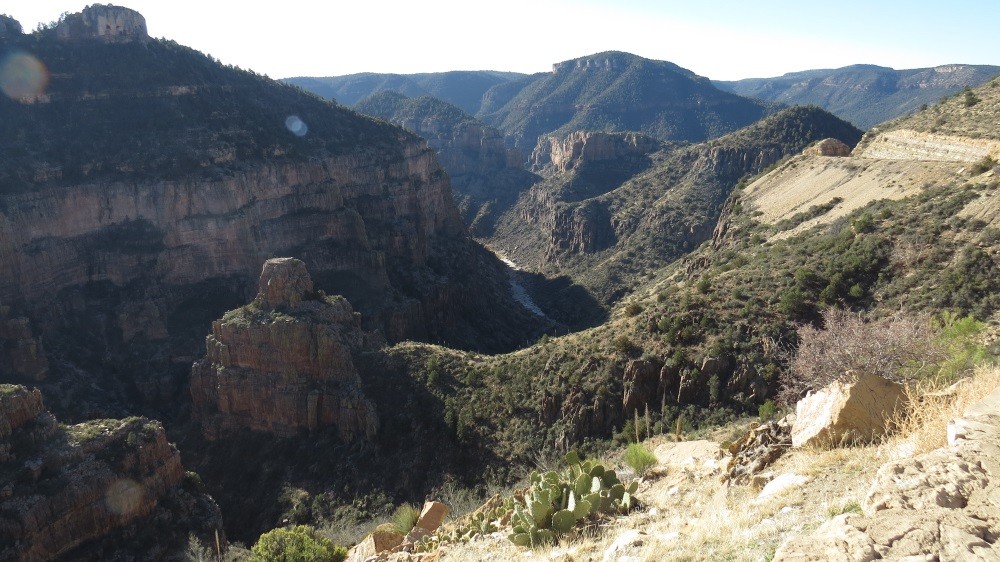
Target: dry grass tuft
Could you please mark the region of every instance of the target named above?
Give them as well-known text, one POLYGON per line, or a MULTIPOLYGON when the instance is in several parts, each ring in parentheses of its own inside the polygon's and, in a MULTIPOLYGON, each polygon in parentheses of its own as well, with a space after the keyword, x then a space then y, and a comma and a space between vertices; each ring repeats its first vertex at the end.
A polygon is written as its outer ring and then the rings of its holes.
POLYGON ((907 388, 907 395, 911 406, 895 422, 897 430, 887 445, 907 454, 915 454, 932 450, 947 445, 947 425, 952 419, 962 416, 966 409, 986 396, 1000 385, 1000 365, 989 365, 977 368, 972 375, 946 387, 941 383, 930 381, 912 382, 907 388))

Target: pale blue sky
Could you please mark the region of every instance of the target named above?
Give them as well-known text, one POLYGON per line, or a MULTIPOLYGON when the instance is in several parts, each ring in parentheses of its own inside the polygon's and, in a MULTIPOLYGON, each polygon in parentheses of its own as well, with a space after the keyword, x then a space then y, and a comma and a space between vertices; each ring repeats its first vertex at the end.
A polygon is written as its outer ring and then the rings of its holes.
MULTIPOLYGON (((916 0, 811 2, 784 0, 732 1, 574 0, 501 0, 489 3, 466 0, 387 1, 300 0, 223 2, 216 0, 103 0, 134 8, 145 15, 151 36, 170 38, 233 64, 275 77, 339 75, 365 71, 405 73, 479 69, 509 70, 529 73, 550 70, 553 63, 606 50, 628 51, 648 58, 667 60, 714 79, 764 77, 813 68, 831 68, 860 63, 909 68, 961 63, 1000 65, 1000 44, 995 27, 1000 19, 1000 0, 916 0)), ((68 0, 0 0, 0 12, 16 17, 28 31, 66 11, 80 11, 86 3, 68 0)))

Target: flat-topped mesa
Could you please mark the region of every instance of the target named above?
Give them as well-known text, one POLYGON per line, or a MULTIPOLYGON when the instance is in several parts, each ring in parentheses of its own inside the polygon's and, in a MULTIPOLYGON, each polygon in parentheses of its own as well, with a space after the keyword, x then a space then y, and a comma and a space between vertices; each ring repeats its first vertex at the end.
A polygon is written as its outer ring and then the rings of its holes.
POLYGON ((353 351, 375 347, 381 342, 377 335, 362 330, 360 316, 343 297, 327 297, 313 291, 312 281, 302 261, 292 258, 269 259, 264 265, 257 298, 249 305, 226 313, 221 320, 213 322, 212 333, 206 337, 206 357, 193 365, 190 387, 195 414, 207 438, 216 439, 234 431, 250 429, 283 437, 293 436, 301 431, 334 425, 343 441, 373 437, 379 425, 374 406, 362 392, 360 379, 352 358, 353 351))
POLYGON ((4 38, 10 36, 14 36, 23 34, 23 29, 20 23, 15 19, 4 14, 0 14, 0 38, 4 38))
POLYGON ((68 41, 95 39, 111 43, 118 43, 147 40, 148 36, 145 18, 140 13, 125 7, 110 5, 95 4, 86 7, 81 13, 68 15, 56 25, 56 33, 59 40, 68 41))

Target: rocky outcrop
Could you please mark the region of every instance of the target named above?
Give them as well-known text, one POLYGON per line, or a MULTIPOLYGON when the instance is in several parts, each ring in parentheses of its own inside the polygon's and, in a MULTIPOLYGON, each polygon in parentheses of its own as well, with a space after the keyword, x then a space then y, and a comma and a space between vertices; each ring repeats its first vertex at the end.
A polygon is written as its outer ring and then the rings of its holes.
POLYGON ((837 157, 845 157, 851 155, 851 147, 837 139, 829 138, 818 142, 804 150, 803 154, 808 155, 837 157))
POLYGON ((23 31, 21 24, 15 19, 4 14, 0 14, 0 38, 17 35, 21 35, 23 31))
POLYGON ((127 8, 111 5, 94 4, 86 7, 81 13, 71 14, 60 21, 56 28, 56 33, 60 40, 66 41, 89 40, 98 40, 111 43, 120 43, 148 39, 147 29, 145 19, 140 13, 127 8))
POLYGON ((533 169, 540 170, 550 168, 556 172, 566 172, 578 166, 588 162, 617 161, 642 157, 658 149, 660 144, 654 139, 644 134, 635 132, 613 133, 586 131, 576 131, 564 137, 552 136, 541 137, 530 158, 530 164, 533 169))
POLYGON ((313 291, 313 285, 303 262, 289 258, 267 260, 260 278, 258 295, 251 305, 230 312, 212 325, 212 332, 206 339, 206 357, 192 366, 191 393, 195 414, 207 438, 214 439, 230 431, 248 429, 286 437, 325 426, 336 426, 343 441, 373 437, 379 424, 374 406, 364 395, 351 352, 376 345, 377 337, 360 329, 360 317, 343 297, 326 297, 313 291))
MULTIPOLYGON (((199 514, 161 511, 161 502, 180 504, 181 482, 184 473, 177 450, 168 443, 161 424, 144 418, 131 418, 127 420, 99 420, 63 427, 43 407, 39 391, 11 385, 0 385, 0 468, 5 477, 0 482, 0 560, 39 561, 66 555, 83 544, 112 534, 157 512, 157 527, 162 536, 161 551, 170 540, 167 535, 176 521, 194 516, 217 526, 222 524, 217 510, 199 514)), ((181 532, 185 541, 188 532, 201 532, 203 528, 188 527, 181 532)), ((105 554, 114 550, 113 545, 106 545, 105 554)))
POLYGON ((388 560, 427 560, 436 559, 436 556, 426 558, 418 554, 411 558, 409 553, 413 552, 415 544, 424 537, 432 534, 438 530, 449 510, 448 506, 440 502, 430 501, 424 504, 419 517, 414 527, 405 537, 394 530, 390 523, 377 528, 350 551, 347 557, 347 562, 384 562, 388 560))
POLYGON ((0 304, 0 376, 21 378, 37 381, 44 380, 48 373, 49 365, 41 340, 34 335, 29 319, 21 316, 12 317, 10 307, 0 304))
POLYGON ((784 417, 782 420, 774 420, 759 424, 753 424, 748 432, 729 446, 731 456, 721 480, 737 485, 757 484, 765 479, 761 473, 785 453, 792 445, 790 436, 792 421, 784 417))
POLYGON ((848 372, 844 378, 800 400, 796 405, 796 414, 791 433, 791 440, 794 447, 812 446, 817 447, 831 447, 869 442, 885 433, 888 424, 897 410, 905 404, 906 396, 902 385, 871 374, 848 372))
POLYGON ((810 534, 792 538, 778 549, 773 560, 783 562, 901 560, 996 560, 998 555, 994 546, 1000 535, 1000 512, 996 500, 1000 491, 1000 388, 952 423, 949 446, 913 457, 889 462, 879 470, 862 507, 863 513, 837 516, 810 534))
POLYGON ((915 160, 975 163, 989 156, 1000 160, 1000 141, 992 139, 980 139, 900 129, 883 132, 874 132, 860 144, 854 155, 866 158, 894 160, 915 160))

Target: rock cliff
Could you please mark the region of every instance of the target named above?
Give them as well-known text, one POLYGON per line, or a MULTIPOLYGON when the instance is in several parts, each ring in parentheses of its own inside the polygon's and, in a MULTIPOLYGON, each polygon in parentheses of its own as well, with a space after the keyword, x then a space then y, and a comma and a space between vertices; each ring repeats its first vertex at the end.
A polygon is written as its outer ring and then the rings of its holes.
MULTIPOLYGON (((52 73, 41 102, 29 104, 1 98, 0 151, 11 156, 0 161, 0 302, 18 303, 18 314, 28 318, 50 355, 53 404, 73 406, 77 401, 63 401, 58 382, 77 370, 91 374, 94 381, 141 399, 100 415, 142 412, 164 419, 175 414, 177 399, 213 320, 250 299, 263 261, 275 256, 295 256, 307 264, 319 288, 348 297, 363 314, 367 328, 381 330, 389 340, 422 339, 489 351, 508 349, 538 335, 540 323, 512 302, 502 264, 470 240, 452 198, 450 181, 426 141, 397 127, 362 116, 266 78, 221 65, 206 56, 168 41, 61 43, 50 32, 12 40, 13 46, 28 46, 52 73)), ((105 10, 66 17, 66 21, 90 21, 105 10)), ((80 420, 93 410, 59 411, 80 420)))
POLYGON ((378 337, 361 329, 359 317, 343 297, 326 297, 314 291, 312 281, 302 261, 289 258, 279 258, 266 261, 260 278, 258 295, 251 305, 230 312, 212 325, 212 332, 206 339, 206 356, 192 367, 191 393, 195 414, 207 438, 214 439, 231 430, 248 429, 289 437, 302 430, 315 430, 322 426, 335 426, 344 442, 362 438, 372 439, 379 425, 374 406, 362 393, 360 380, 351 353, 377 345, 378 337))
MULTIPOLYGON (((102 539, 143 521, 149 529, 148 518, 155 515, 160 543, 152 550, 141 552, 144 559, 159 560, 172 548, 179 551, 189 532, 204 532, 221 526, 220 514, 211 499, 186 491, 182 485, 183 471, 178 451, 168 443, 161 424, 146 419, 100 420, 62 427, 43 407, 40 391, 12 385, 0 385, 0 465, 4 475, 0 485, 0 560, 39 561, 63 557, 89 559, 89 555, 74 556, 75 549, 97 548, 106 555, 112 555, 121 544, 100 544, 102 539)), ((133 543, 123 546, 126 550, 140 547, 142 533, 132 528, 133 543)))
POLYGON ((10 307, 0 304, 0 376, 22 378, 34 381, 44 380, 48 372, 49 366, 41 340, 34 335, 29 319, 22 316, 11 316, 10 307))
POLYGON ((538 144, 532 153, 530 163, 534 169, 540 170, 550 166, 557 172, 566 172, 579 165, 589 162, 612 161, 642 157, 657 149, 660 145, 656 140, 644 134, 632 132, 622 133, 610 133, 583 131, 576 131, 564 137, 546 136, 539 139, 538 144))
POLYGON ((427 140, 430 147, 437 151, 439 162, 450 177, 457 204, 472 232, 478 236, 491 232, 494 219, 508 209, 516 199, 537 177, 524 170, 524 158, 520 151, 507 147, 500 131, 474 118, 455 106, 430 96, 409 98, 395 91, 382 91, 358 102, 354 108, 365 114, 386 119, 419 135, 427 140))
POLYGON ((147 29, 145 19, 140 13, 127 8, 111 5, 94 4, 86 7, 81 13, 68 15, 56 25, 56 33, 60 40, 67 41, 90 40, 94 39, 106 42, 125 42, 148 39, 147 29))

